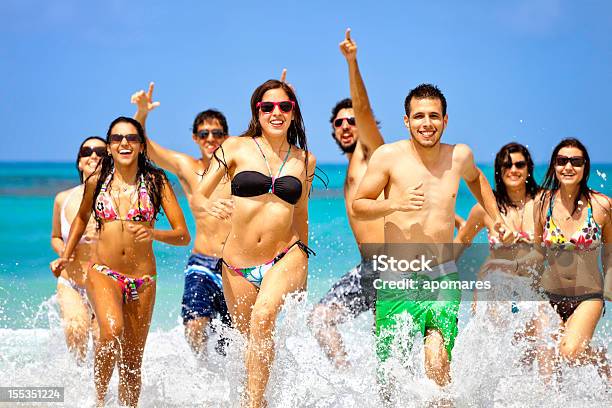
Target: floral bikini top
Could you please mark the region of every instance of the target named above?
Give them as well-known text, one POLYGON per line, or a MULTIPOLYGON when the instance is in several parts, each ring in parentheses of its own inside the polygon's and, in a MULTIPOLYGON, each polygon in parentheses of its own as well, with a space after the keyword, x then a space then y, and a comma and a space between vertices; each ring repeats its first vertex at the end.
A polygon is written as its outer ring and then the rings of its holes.
POLYGON ((112 198, 108 189, 114 170, 104 182, 96 199, 95 210, 96 218, 106 221, 112 221, 116 220, 127 221, 152 221, 154 217, 154 211, 152 203, 145 185, 144 177, 141 173, 138 191, 138 199, 135 207, 130 208, 126 216, 121 218, 118 211, 115 207, 112 198))
POLYGON ((584 225, 578 229, 568 240, 553 220, 552 213, 554 202, 554 195, 551 199, 546 218, 546 222, 542 238, 543 238, 542 245, 548 248, 567 250, 592 250, 596 248, 600 245, 602 232, 600 227, 594 219, 590 202, 589 203, 587 216, 584 225))

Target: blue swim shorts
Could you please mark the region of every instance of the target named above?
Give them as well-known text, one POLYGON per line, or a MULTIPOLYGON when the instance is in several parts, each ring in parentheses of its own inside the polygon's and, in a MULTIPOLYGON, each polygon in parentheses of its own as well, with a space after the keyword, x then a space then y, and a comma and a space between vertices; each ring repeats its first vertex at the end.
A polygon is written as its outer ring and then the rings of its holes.
POLYGON ((185 271, 185 282, 181 315, 185 324, 188 321, 199 317, 218 318, 224 323, 229 325, 231 321, 223 294, 221 275, 221 264, 219 258, 193 253, 189 259, 185 271))

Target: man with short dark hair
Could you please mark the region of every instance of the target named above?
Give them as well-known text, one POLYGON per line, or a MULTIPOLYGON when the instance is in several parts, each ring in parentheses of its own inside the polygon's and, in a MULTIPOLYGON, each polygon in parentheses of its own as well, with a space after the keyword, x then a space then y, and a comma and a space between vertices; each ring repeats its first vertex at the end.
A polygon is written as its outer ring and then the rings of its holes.
MULTIPOLYGON (((369 110, 369 103, 356 58, 356 46, 348 50, 341 46, 340 48, 348 63, 350 87, 352 99, 342 99, 332 110, 331 122, 332 128, 332 137, 348 159, 348 167, 344 187, 344 196, 348 220, 360 250, 363 244, 383 242, 383 220, 365 221, 356 219, 351 207, 358 186, 366 171, 372 153, 384 143, 374 116, 366 117, 364 114, 358 130, 356 123, 356 114, 353 102, 358 101, 358 109, 369 110)), ((373 310, 375 302, 375 291, 373 282, 376 277, 371 262, 364 261, 362 256, 362 262, 339 279, 314 308, 309 318, 309 323, 319 343, 327 355, 338 368, 350 365, 337 325, 368 310, 373 310)))
MULTIPOLYGON (((427 254, 427 266, 410 275, 420 286, 408 289, 389 286, 381 274, 381 282, 377 283, 376 320, 379 359, 384 361, 388 358, 404 313, 411 315, 413 325, 425 338, 425 367, 427 376, 443 387, 450 382, 450 357, 457 331, 457 318, 460 301, 460 291, 431 291, 432 297, 425 287, 436 287, 432 281, 444 287, 441 282, 450 282, 458 279, 452 246, 455 222, 455 207, 460 179, 464 180, 474 196, 496 223, 496 228, 503 242, 510 240, 510 231, 505 227, 497 207, 494 195, 486 178, 476 166, 470 148, 465 144, 450 145, 439 142, 447 124, 446 99, 437 87, 424 83, 411 90, 405 101, 405 123, 411 138, 384 145, 375 151, 353 201, 352 208, 357 218, 365 220, 384 220, 384 237, 385 249, 399 250, 406 260, 414 260, 427 254)), ((356 118, 362 137, 366 131, 360 127, 362 122, 374 120, 369 106, 365 107, 355 101, 356 118)), ((343 46, 350 50, 353 46, 348 35, 343 46)))
MULTIPOLYGON (((185 282, 181 314, 185 328, 185 338, 196 356, 206 356, 207 329, 212 319, 217 318, 225 324, 230 325, 230 318, 223 294, 220 261, 222 249, 230 229, 230 221, 219 219, 211 214, 203 217, 196 217, 196 237, 193 250, 185 270, 185 282)), ((228 138, 228 125, 225 117, 221 112, 210 109, 199 113, 194 120, 192 131, 192 138, 199 148, 202 156, 198 159, 163 147, 147 136, 147 149, 149 157, 162 168, 176 175, 189 201, 200 180, 201 176, 208 167, 214 151, 228 138)), ((140 91, 132 95, 132 100, 138 107, 135 117, 144 126, 148 113, 160 104, 152 101, 153 84, 151 82, 148 92, 140 91)), ((225 215, 227 219, 232 208, 230 185, 225 179, 219 185, 211 197, 219 206, 212 210, 225 215)), ((224 338, 217 345, 217 351, 223 353, 224 338)))

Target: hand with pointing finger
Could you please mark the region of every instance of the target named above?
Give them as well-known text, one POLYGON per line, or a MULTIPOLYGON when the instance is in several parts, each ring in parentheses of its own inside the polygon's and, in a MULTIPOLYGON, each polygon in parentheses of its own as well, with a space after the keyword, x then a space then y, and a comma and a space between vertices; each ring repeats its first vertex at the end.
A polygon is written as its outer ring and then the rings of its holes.
POLYGON ((351 38, 351 29, 347 28, 344 41, 339 44, 340 49, 345 58, 349 61, 355 61, 357 52, 357 46, 355 42, 351 38))
POLYGON ((131 97, 131 103, 137 105, 138 113, 139 113, 145 116, 160 105, 160 102, 153 102, 153 97, 154 83, 150 81, 149 87, 147 92, 141 90, 135 93, 131 97))
POLYGON ((400 197, 396 199, 392 205, 392 209, 396 211, 416 211, 422 209, 424 204, 425 200, 424 192, 422 190, 423 182, 419 182, 418 184, 405 190, 400 197))
POLYGON ((291 88, 291 90, 296 94, 295 89, 292 84, 286 82, 287 69, 285 68, 283 68, 280 79, 280 82, 284 83, 291 88))

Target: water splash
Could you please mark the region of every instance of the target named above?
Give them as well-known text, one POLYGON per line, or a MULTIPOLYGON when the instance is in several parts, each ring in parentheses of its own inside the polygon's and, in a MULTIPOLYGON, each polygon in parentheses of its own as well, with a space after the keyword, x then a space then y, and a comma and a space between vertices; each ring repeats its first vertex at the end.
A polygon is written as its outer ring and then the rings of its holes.
MULTIPOLYGON (((414 337, 412 350, 403 359, 389 358, 384 367, 395 379, 391 406, 420 407, 438 398, 449 398, 458 407, 483 407, 584 405, 609 406, 612 402, 610 385, 603 382, 594 367, 561 367, 562 385, 546 385, 542 380, 534 363, 525 363, 525 356, 533 345, 517 339, 516 333, 522 332, 543 302, 518 302, 519 313, 513 313, 509 302, 484 302, 478 302, 475 315, 471 318, 467 317, 468 302, 462 304, 460 333, 457 338, 451 366, 452 384, 442 391, 424 376, 424 354, 422 337, 414 337)), ((327 359, 305 323, 312 308, 312 302, 289 297, 280 317, 275 334, 276 356, 266 394, 270 407, 378 407, 383 405, 377 373, 380 367, 375 355, 372 315, 367 313, 340 326, 351 363, 350 369, 338 370, 327 359)), ((239 397, 244 389, 244 338, 234 330, 221 328, 210 336, 207 357, 199 359, 194 356, 184 339, 183 327, 179 324, 170 330, 156 330, 150 333, 144 355, 141 406, 192 406, 239 407, 239 397), (230 337, 226 356, 219 355, 214 348, 219 335, 230 337)), ((53 296, 39 306, 30 322, 30 328, 0 330, 0 386, 65 386, 65 407, 93 406, 95 402, 93 379, 92 346, 85 364, 78 366, 65 346, 56 300, 53 296)), ((401 327, 398 343, 393 345, 396 351, 404 349, 411 331, 410 322, 407 318, 401 327)), ((116 369, 108 391, 107 406, 118 406, 116 369)), ((600 344, 610 339, 610 329, 607 325, 597 332, 594 343, 600 344)), ((557 315, 550 309, 551 322, 557 315)))

